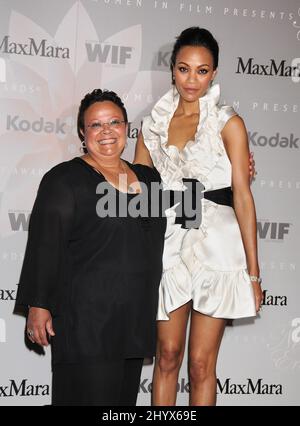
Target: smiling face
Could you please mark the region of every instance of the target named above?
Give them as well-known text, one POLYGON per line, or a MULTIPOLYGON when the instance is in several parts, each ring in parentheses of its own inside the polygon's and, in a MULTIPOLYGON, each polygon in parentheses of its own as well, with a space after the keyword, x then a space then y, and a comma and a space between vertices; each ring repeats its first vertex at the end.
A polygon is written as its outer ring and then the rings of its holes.
POLYGON ((173 70, 173 74, 176 87, 182 99, 187 102, 195 102, 201 97, 205 95, 209 87, 210 83, 215 77, 217 70, 214 70, 214 66, 213 57, 210 51, 206 48, 202 46, 183 46, 178 52, 173 70))
POLYGON ((93 103, 84 113, 84 138, 86 147, 89 155, 97 161, 112 159, 119 157, 124 149, 127 138, 127 125, 124 121, 124 117, 122 111, 114 102, 107 101, 93 103))

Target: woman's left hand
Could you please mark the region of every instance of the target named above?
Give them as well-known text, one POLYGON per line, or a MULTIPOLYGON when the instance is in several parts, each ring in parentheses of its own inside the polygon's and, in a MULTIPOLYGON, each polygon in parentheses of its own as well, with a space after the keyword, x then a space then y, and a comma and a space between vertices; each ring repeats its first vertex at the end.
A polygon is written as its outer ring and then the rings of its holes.
POLYGON ((249 157, 249 166, 250 180, 250 184, 255 177, 256 177, 257 173, 256 169, 255 168, 254 152, 250 152, 249 157))
POLYGON ((36 343, 42 346, 48 346, 49 342, 48 340, 48 336, 54 336, 55 334, 52 323, 52 318, 51 314, 49 310, 37 307, 30 307, 28 316, 27 321, 27 335, 29 339, 32 343, 36 343))

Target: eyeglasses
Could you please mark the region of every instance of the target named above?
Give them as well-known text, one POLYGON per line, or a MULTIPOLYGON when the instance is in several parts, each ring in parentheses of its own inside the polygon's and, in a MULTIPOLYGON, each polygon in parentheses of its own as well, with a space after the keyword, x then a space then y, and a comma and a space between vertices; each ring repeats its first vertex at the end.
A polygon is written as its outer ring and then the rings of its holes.
POLYGON ((109 128, 119 128, 124 122, 125 124, 125 120, 113 119, 108 122, 94 122, 86 126, 93 132, 98 132, 102 130, 102 128, 103 130, 105 125, 109 128))

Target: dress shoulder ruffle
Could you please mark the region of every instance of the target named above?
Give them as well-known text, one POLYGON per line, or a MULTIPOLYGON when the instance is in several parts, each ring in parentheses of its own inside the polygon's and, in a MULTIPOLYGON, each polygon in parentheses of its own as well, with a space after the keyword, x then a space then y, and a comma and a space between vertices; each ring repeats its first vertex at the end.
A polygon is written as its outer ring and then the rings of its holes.
POLYGON ((194 177, 209 187, 207 180, 209 174, 217 164, 220 158, 224 153, 224 148, 220 133, 223 127, 230 118, 237 113, 229 106, 219 106, 220 92, 220 86, 217 84, 211 87, 205 96, 199 99, 200 107, 200 119, 197 128, 194 140, 189 140, 183 150, 179 151, 177 147, 173 145, 168 145, 168 130, 170 122, 178 105, 179 99, 178 91, 174 88, 170 89, 155 105, 152 110, 150 115, 146 116, 143 121, 142 130, 145 144, 149 151, 154 164, 161 175, 163 183, 164 189, 180 190, 184 190, 184 186, 182 182, 182 178, 194 177))

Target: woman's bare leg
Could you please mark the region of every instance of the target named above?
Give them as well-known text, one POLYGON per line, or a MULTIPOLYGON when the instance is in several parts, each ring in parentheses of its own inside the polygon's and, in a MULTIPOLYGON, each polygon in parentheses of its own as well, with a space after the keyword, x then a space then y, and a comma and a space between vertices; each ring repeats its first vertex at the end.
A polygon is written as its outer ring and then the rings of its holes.
POLYGON ((189 302, 171 313, 169 321, 158 321, 158 333, 157 350, 154 369, 152 395, 152 405, 157 406, 163 405, 170 406, 175 405, 176 403, 178 376, 184 354, 186 335, 186 329, 191 306, 191 302, 189 302))
POLYGON ((216 404, 216 389, 217 385, 216 370, 216 366, 218 354, 226 323, 226 319, 218 319, 207 316, 193 310, 191 317, 191 321, 189 343, 189 369, 190 391, 190 405, 195 406, 211 406, 216 404))

